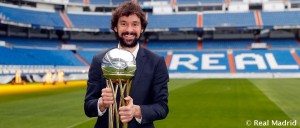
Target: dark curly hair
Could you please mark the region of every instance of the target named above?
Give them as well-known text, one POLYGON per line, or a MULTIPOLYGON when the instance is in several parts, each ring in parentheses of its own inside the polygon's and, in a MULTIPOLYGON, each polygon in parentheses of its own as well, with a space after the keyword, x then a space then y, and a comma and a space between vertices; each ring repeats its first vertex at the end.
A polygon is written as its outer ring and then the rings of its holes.
POLYGON ((140 18, 142 30, 143 28, 144 32, 146 28, 148 23, 146 19, 146 15, 145 14, 139 5, 135 3, 131 2, 124 2, 121 6, 117 7, 115 11, 113 12, 111 20, 111 29, 115 32, 114 28, 117 26, 119 18, 122 16, 128 16, 132 14, 135 14, 140 18))

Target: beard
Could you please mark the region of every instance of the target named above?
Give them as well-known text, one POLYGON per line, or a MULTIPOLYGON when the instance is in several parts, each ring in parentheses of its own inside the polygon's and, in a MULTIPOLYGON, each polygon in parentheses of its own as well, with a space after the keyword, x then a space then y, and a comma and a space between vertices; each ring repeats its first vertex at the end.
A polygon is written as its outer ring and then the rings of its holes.
POLYGON ((137 38, 137 33, 133 32, 129 33, 130 32, 125 32, 120 35, 122 36, 117 35, 119 34, 117 33, 116 32, 117 38, 119 41, 121 46, 123 47, 132 48, 136 46, 140 39, 141 35, 138 37, 137 38), (126 35, 133 35, 136 37, 132 40, 126 40, 122 37, 126 35))

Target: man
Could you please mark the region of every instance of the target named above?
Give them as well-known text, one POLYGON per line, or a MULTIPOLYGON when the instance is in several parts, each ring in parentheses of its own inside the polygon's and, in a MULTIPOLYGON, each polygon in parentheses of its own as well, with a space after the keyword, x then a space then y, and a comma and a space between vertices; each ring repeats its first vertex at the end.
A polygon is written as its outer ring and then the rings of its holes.
MULTIPOLYGON (((136 61, 137 69, 135 73, 135 77, 133 79, 130 95, 124 99, 128 102, 128 106, 123 106, 119 108, 119 115, 121 122, 127 122, 129 128, 154 128, 153 121, 163 119, 167 116, 169 110, 168 107, 168 91, 167 84, 169 80, 168 72, 165 63, 164 58, 155 54, 150 51, 139 46, 138 41, 144 32, 147 25, 145 14, 142 10, 139 5, 131 2, 126 2, 115 10, 112 16, 111 23, 111 28, 115 33, 118 40, 118 47, 128 50, 136 57, 136 61)), ((105 53, 94 55, 90 68, 89 75, 88 84, 84 107, 86 115, 90 117, 98 117, 95 128, 108 128, 108 108, 113 102, 113 94, 111 89, 106 87, 106 83, 101 68, 101 62, 105 54, 105 53)))

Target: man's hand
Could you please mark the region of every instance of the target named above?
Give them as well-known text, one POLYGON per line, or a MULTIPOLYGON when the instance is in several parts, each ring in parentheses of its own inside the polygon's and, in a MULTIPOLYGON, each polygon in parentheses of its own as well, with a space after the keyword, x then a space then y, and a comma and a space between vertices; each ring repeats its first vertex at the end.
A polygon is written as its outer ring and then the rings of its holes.
POLYGON ((141 116, 141 111, 140 106, 136 105, 133 104, 133 99, 129 96, 128 95, 125 99, 128 104, 125 106, 120 107, 119 109, 119 113, 121 122, 125 123, 129 122, 134 118, 132 117, 139 118, 140 120, 141 116))
POLYGON ((102 112, 112 104, 114 103, 113 93, 111 88, 106 88, 102 89, 102 95, 101 93, 102 100, 100 100, 99 104, 99 108, 101 112, 102 112))

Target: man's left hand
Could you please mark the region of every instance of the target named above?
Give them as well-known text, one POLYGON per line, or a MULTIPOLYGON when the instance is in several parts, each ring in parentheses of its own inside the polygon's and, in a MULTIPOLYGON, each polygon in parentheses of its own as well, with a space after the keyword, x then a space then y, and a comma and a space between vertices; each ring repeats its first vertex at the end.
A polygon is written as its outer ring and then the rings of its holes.
POLYGON ((140 106, 136 105, 133 104, 133 99, 129 96, 128 96, 124 98, 125 100, 126 103, 127 101, 127 105, 125 106, 120 107, 119 109, 119 113, 121 122, 125 123, 129 122, 134 118, 132 117, 141 118, 141 115, 140 106))

